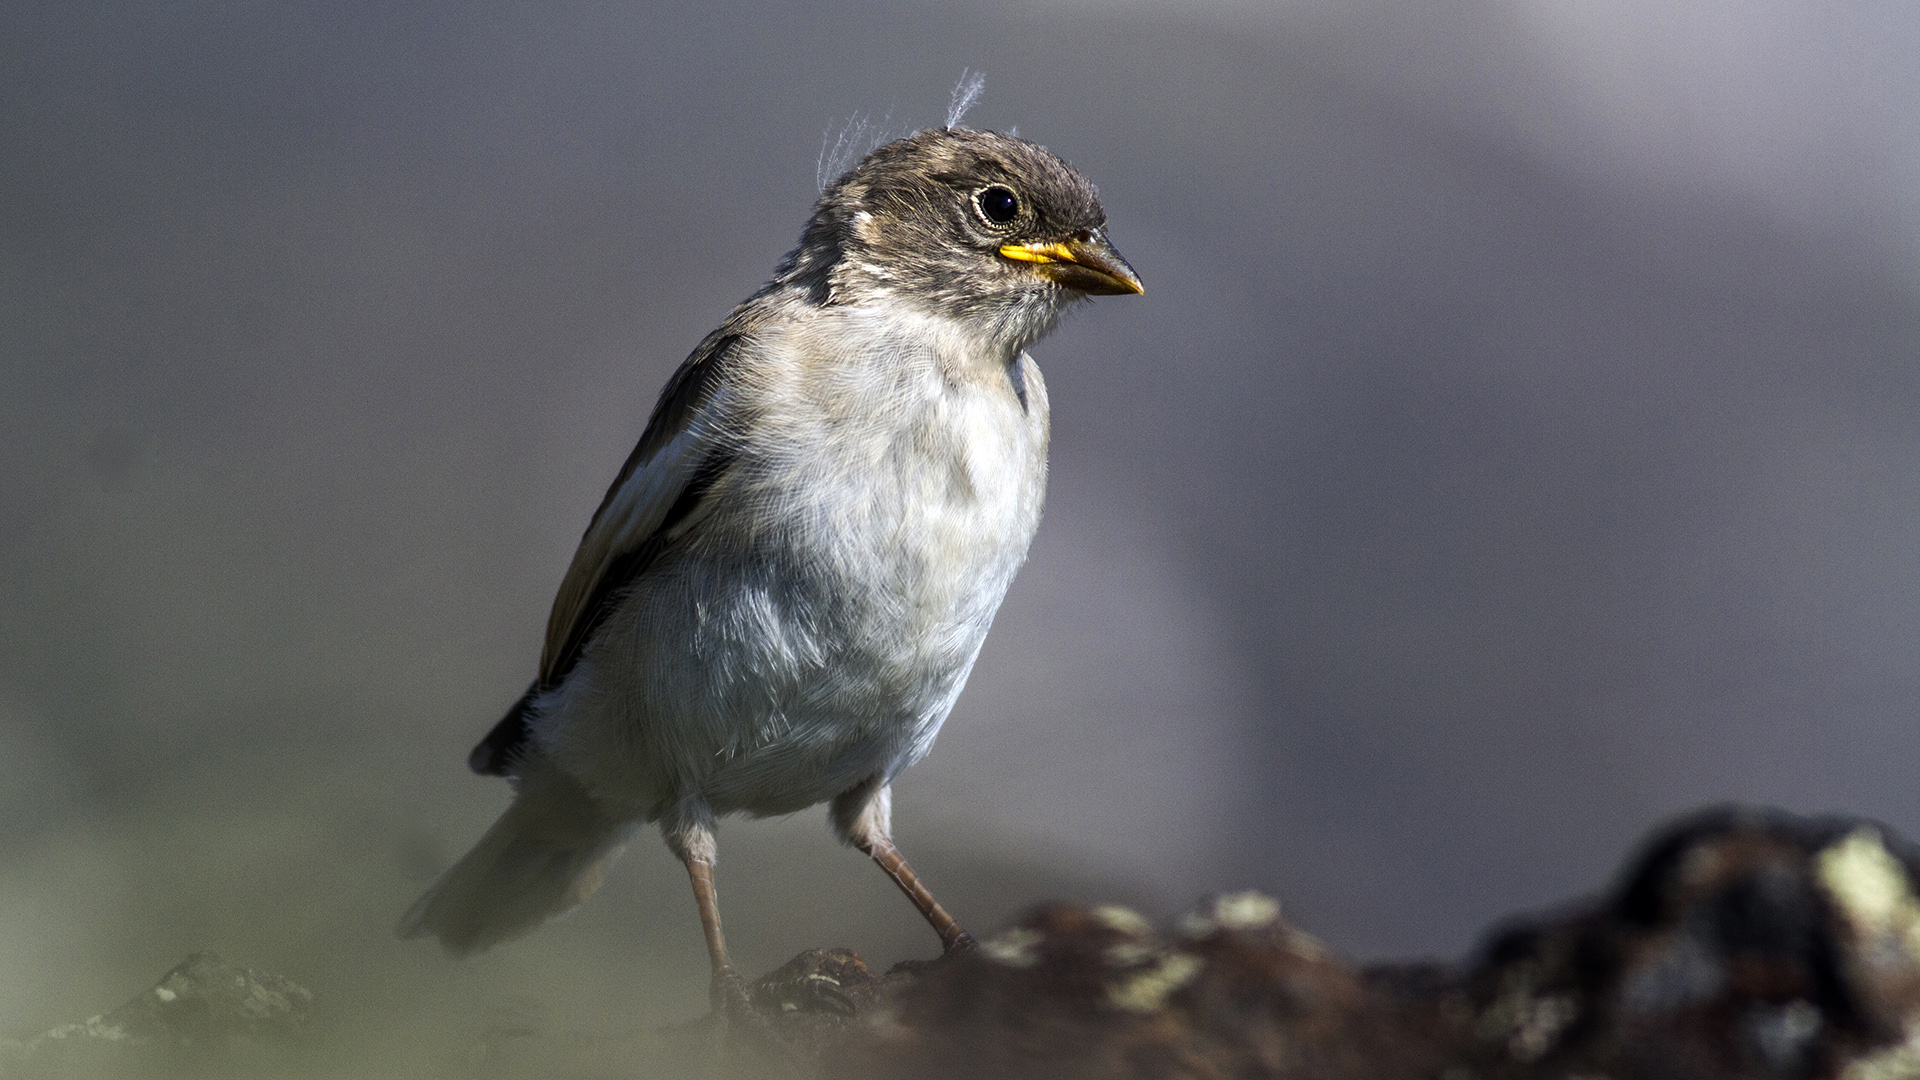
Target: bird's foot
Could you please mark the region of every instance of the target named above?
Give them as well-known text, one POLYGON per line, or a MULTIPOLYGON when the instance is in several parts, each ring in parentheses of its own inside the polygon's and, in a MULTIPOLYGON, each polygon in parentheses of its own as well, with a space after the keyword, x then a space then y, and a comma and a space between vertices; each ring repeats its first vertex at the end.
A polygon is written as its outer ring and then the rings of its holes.
POLYGON ((735 968, 729 965, 714 970, 709 989, 711 1011, 705 1022, 711 1038, 716 1061, 728 1063, 723 1068, 729 1075, 740 1068, 743 1062, 756 1069, 755 1063, 782 1059, 782 1049, 771 1021, 766 1014, 755 1006, 751 987, 735 968))
POLYGON ((876 994, 876 981, 857 955, 845 950, 809 950, 756 982, 748 983, 731 965, 715 971, 710 987, 711 1013, 707 1022, 722 1059, 734 1062, 790 1062, 796 1053, 804 1058, 837 1033, 843 1033, 848 1022, 876 994))
POLYGON ((730 1021, 752 1021, 757 1020, 748 983, 732 965, 724 965, 713 972, 709 990, 710 1007, 715 1017, 730 1021))
POLYGON ((963 930, 959 930, 954 936, 943 943, 943 958, 958 957, 977 951, 979 947, 977 942, 971 934, 963 930))

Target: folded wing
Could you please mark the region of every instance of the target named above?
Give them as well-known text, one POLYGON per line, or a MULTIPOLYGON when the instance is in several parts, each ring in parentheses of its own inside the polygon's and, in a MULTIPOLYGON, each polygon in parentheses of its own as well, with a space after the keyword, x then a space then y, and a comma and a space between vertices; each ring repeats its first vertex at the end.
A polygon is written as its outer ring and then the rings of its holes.
POLYGON ((468 757, 471 769, 482 774, 508 775, 524 750, 529 728, 529 705, 540 692, 558 685, 568 674, 595 630, 617 604, 621 590, 652 563, 698 510, 702 500, 732 464, 726 422, 728 374, 738 365, 741 335, 723 328, 702 342, 666 385, 643 434, 593 516, 561 584, 550 617, 537 681, 468 757))

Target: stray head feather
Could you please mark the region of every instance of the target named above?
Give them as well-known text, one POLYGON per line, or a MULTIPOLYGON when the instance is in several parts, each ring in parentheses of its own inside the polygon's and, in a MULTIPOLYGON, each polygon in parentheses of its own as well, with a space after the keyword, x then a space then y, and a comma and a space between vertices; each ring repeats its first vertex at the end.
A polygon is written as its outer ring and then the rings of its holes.
POLYGON ((817 161, 816 176, 818 187, 823 193, 832 183, 875 149, 906 134, 905 130, 895 131, 891 111, 876 122, 870 115, 857 112, 836 131, 830 124, 823 136, 822 147, 817 161))
POLYGON ((983 93, 986 79, 984 72, 977 72, 964 68, 960 79, 951 91, 945 126, 949 130, 959 125, 964 116, 979 100, 983 93))
MULTIPOLYGON (((877 121, 871 115, 857 112, 837 129, 831 123, 824 133, 816 165, 816 184, 823 193, 835 181, 877 148, 912 133, 904 126, 896 128, 890 110, 877 121)), ((986 80, 985 73, 964 68, 961 77, 951 91, 944 127, 950 130, 958 126, 966 114, 982 97, 986 80)))

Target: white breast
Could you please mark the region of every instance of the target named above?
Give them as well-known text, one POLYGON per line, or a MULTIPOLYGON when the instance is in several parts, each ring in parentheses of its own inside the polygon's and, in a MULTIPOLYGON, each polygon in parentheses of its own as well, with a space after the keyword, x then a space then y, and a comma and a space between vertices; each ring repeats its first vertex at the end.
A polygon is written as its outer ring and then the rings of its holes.
POLYGON ((703 515, 682 554, 643 577, 585 655, 575 682, 573 736, 551 742, 597 791, 643 807, 697 784, 715 811, 789 812, 827 799, 878 771, 890 776, 925 753, 957 696, 1038 523, 1044 490, 1048 421, 1045 388, 1030 358, 999 361, 964 350, 973 343, 934 320, 880 325, 852 313, 803 323, 762 344, 776 361, 757 367, 743 390, 754 405, 742 461, 722 502, 703 515))

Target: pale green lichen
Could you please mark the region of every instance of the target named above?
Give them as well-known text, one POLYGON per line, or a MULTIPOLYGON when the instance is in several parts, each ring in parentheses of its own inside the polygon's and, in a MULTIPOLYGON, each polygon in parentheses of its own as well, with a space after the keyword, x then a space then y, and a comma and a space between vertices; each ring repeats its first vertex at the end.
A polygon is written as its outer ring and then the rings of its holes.
POLYGON ((1255 891, 1244 891, 1225 895, 1219 898, 1215 905, 1214 917, 1220 925, 1230 930, 1245 931, 1265 928, 1278 920, 1281 910, 1279 902, 1273 898, 1255 891))
POLYGON ((1572 995, 1558 994, 1530 998, 1517 1010, 1517 1023, 1508 1041, 1509 1054, 1516 1060, 1524 1063, 1538 1060, 1551 1049, 1562 1032, 1578 1017, 1580 1010, 1578 1002, 1572 995))
POLYGON ((1280 917, 1281 909, 1278 901, 1257 891, 1243 891, 1219 896, 1203 909, 1183 913, 1176 922, 1176 930, 1185 937, 1196 939, 1208 936, 1219 930, 1246 931, 1262 929, 1274 924, 1280 917))
POLYGON ((1037 964, 1039 958, 1035 948, 1044 938, 1044 934, 1036 929, 1024 927, 1013 927, 999 933, 982 944, 981 951, 988 958, 1000 963, 1017 968, 1028 968, 1037 964))
POLYGON ((1140 1013, 1150 1013, 1160 1008, 1171 994, 1193 980, 1202 969, 1202 961, 1186 953, 1170 952, 1151 967, 1108 988, 1108 999, 1111 1004, 1123 1010, 1140 1013))
POLYGON ((1151 925, 1146 918, 1131 909, 1122 906, 1109 904, 1093 908, 1091 914, 1095 919, 1110 929, 1127 935, 1141 937, 1148 936, 1152 931, 1151 925))
POLYGON ((1920 901, 1916 901, 1905 867, 1886 848, 1877 830, 1862 827, 1818 854, 1816 862, 1820 880, 1858 932, 1864 936, 1890 938, 1901 946, 1909 962, 1920 962, 1920 901))

